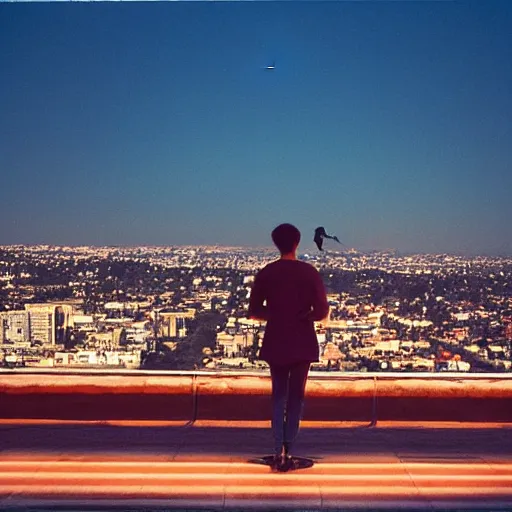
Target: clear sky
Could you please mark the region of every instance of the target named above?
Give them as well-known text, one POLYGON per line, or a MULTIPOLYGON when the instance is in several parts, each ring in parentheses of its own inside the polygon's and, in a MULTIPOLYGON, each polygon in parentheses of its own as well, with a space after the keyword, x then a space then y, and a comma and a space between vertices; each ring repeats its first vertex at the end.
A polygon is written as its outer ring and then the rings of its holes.
POLYGON ((303 231, 304 248, 310 247, 313 229, 320 224, 348 245, 362 250, 395 248, 401 251, 512 254, 512 1, 445 2, 209 2, 0 4, 0 244, 26 243, 120 245, 224 244, 229 245, 270 245, 269 231, 280 222, 293 222, 303 231), (262 69, 275 62, 276 70, 262 69))

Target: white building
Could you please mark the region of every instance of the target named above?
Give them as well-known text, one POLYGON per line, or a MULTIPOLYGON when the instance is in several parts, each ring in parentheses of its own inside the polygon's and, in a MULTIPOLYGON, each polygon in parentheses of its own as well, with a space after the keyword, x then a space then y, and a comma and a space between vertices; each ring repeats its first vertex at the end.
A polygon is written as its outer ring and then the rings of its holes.
POLYGON ((92 315, 73 315, 71 320, 74 327, 76 329, 83 332, 92 332, 96 331, 94 319, 92 315))
POLYGON ((30 341, 29 315, 27 311, 11 311, 0 313, 0 344, 7 342, 17 343, 28 342, 30 341))
POLYGON ((72 306, 68 305, 48 304, 26 304, 25 309, 29 315, 30 337, 31 342, 40 342, 53 345, 63 343, 67 328, 71 326, 72 320, 72 306))

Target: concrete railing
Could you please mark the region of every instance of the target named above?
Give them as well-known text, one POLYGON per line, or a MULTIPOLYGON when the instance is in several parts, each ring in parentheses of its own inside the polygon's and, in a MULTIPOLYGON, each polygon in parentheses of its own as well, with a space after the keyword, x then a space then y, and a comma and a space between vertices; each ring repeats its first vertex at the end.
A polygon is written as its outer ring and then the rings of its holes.
MULTIPOLYGON (((268 375, 253 373, 101 371, 94 372, 2 370, 0 374, 0 419, 104 420, 178 420, 191 423, 197 420, 268 420, 270 416, 270 399, 271 383, 268 375)), ((449 374, 428 374, 354 373, 339 375, 312 373, 307 386, 304 419, 315 421, 359 421, 374 424, 380 421, 512 422, 512 374, 471 375, 449 374)))

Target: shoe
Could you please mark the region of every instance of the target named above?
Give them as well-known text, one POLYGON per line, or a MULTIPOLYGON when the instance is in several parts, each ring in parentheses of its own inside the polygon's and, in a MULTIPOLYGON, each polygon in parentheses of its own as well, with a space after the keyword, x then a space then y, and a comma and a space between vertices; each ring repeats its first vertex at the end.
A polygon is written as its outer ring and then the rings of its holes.
POLYGON ((270 464, 271 470, 275 472, 277 471, 281 471, 282 463, 282 458, 280 454, 275 454, 270 464))
POLYGON ((283 459, 282 457, 278 469, 279 472, 286 472, 290 470, 291 469, 293 469, 294 465, 292 457, 288 455, 286 455, 283 459))
POLYGON ((280 454, 275 456, 274 460, 275 462, 275 470, 279 472, 286 472, 293 467, 293 462, 292 457, 288 454, 289 447, 287 443, 283 443, 282 449, 280 454))

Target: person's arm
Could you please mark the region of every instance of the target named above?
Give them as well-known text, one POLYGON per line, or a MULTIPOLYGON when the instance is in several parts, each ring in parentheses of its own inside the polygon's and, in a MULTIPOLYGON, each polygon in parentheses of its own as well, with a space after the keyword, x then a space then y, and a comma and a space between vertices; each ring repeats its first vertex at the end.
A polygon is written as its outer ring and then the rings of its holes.
POLYGON ((328 303, 324 285, 321 277, 319 273, 315 271, 313 281, 312 304, 312 309, 310 314, 310 318, 314 321, 321 321, 327 318, 329 313, 329 305, 328 303))
POLYGON ((268 320, 268 313, 267 308, 264 304, 265 300, 265 296, 263 288, 261 275, 257 274, 254 281, 251 289, 248 313, 248 318, 256 320, 261 320, 265 321, 268 320))

